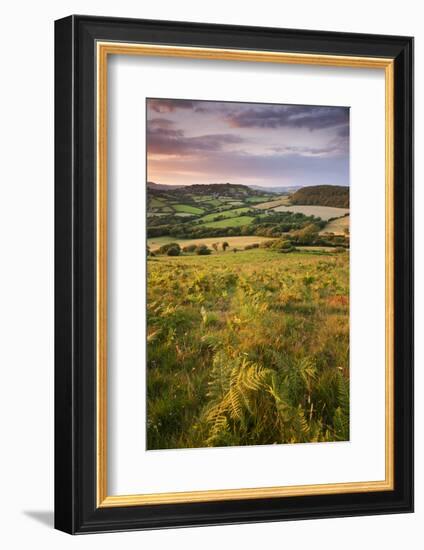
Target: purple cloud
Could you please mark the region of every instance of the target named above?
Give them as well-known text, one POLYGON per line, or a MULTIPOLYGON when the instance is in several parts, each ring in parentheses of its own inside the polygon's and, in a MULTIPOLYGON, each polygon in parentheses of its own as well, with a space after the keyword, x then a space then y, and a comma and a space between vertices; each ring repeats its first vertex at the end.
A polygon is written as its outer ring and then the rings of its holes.
POLYGON ((179 109, 193 109, 196 107, 197 101, 174 99, 147 99, 147 104, 148 108, 157 113, 170 113, 174 112, 179 109))
POLYGON ((321 107, 278 105, 259 105, 244 109, 236 110, 225 117, 231 127, 244 128, 280 128, 284 127, 293 128, 304 128, 310 130, 315 130, 347 125, 348 123, 349 112, 347 108, 333 107, 321 107))
POLYGON ((154 98, 147 100, 147 137, 148 171, 154 174, 155 181, 177 183, 223 181, 242 182, 246 180, 265 181, 270 185, 293 184, 308 185, 322 183, 349 184, 349 107, 337 107, 263 104, 154 98))
POLYGON ((191 155, 199 152, 220 151, 227 145, 232 144, 239 144, 244 141, 242 138, 231 134, 218 134, 204 135, 193 137, 186 137, 183 131, 167 126, 162 126, 154 120, 148 121, 147 132, 147 141, 148 153, 155 154, 182 155, 180 156, 191 155))

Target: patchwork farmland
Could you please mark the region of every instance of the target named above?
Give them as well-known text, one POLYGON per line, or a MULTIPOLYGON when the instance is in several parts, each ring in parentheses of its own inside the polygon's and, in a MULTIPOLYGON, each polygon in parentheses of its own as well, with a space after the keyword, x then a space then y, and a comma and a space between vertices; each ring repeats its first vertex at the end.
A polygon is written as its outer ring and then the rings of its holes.
MULTIPOLYGON (((344 224, 345 231, 340 232, 341 225, 334 226, 334 221, 349 215, 349 208, 331 205, 330 189, 314 188, 301 189, 291 194, 277 194, 254 190, 246 186, 226 184, 196 185, 176 188, 170 187, 157 189, 151 182, 147 188, 148 238, 169 236, 178 241, 218 237, 248 236, 277 237, 286 236, 289 240, 294 236, 293 231, 299 231, 310 225, 309 233, 317 233, 315 245, 320 244, 319 235, 331 236, 331 227, 337 227, 336 236, 341 237, 348 229, 348 225, 344 224), (299 192, 306 204, 299 204, 299 192), (313 197, 317 204, 310 204, 311 200, 309 196, 313 197)), ((346 204, 346 199, 338 190, 337 203, 346 204)), ((334 242, 335 246, 341 244, 340 239, 334 242)))

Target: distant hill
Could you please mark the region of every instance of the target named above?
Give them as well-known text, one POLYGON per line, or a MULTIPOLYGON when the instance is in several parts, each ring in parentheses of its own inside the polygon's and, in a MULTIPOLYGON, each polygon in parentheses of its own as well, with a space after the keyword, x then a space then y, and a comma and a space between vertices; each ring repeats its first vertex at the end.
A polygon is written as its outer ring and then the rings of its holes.
POLYGON ((151 182, 147 182, 147 186, 149 194, 164 194, 168 195, 173 194, 182 197, 194 195, 199 196, 223 196, 232 197, 236 199, 240 199, 248 197, 254 197, 263 195, 268 192, 264 190, 260 192, 245 185, 226 183, 198 184, 182 186, 176 186, 157 184, 151 182))
POLYGON ((191 185, 184 188, 184 192, 190 193, 194 193, 197 195, 212 195, 210 194, 224 195, 228 194, 231 196, 243 196, 256 195, 257 193, 248 187, 244 185, 239 184, 223 183, 210 183, 212 184, 191 185))
POLYGON ((300 186, 290 186, 286 187, 282 186, 274 187, 267 187, 256 185, 249 185, 250 188, 258 191, 262 191, 268 193, 273 193, 281 195, 293 193, 302 187, 300 186))
POLYGON ((148 189, 163 190, 170 190, 177 189, 182 187, 184 187, 180 185, 176 185, 156 184, 158 183, 148 181, 147 184, 148 189))
POLYGON ((345 186, 319 185, 321 186, 302 187, 290 196, 290 203, 300 205, 311 205, 328 206, 342 208, 349 208, 349 187, 345 186))

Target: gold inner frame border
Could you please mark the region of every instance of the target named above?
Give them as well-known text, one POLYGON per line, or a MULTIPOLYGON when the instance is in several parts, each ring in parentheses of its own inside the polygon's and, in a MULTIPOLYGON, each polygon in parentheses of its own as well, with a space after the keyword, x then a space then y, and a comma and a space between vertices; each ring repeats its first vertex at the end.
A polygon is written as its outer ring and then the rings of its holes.
POLYGON ((144 505, 201 502, 231 500, 383 491, 394 490, 394 260, 394 59, 380 58, 243 50, 97 41, 96 46, 97 74, 96 98, 97 102, 97 175, 96 179, 97 197, 97 248, 96 261, 97 283, 97 316, 96 356, 97 404, 96 416, 97 444, 96 456, 97 484, 97 507, 140 506, 144 505), (306 485, 224 489, 183 492, 120 495, 109 496, 107 488, 107 263, 107 66, 109 55, 129 55, 238 61, 381 69, 385 70, 385 236, 385 278, 386 290, 385 333, 385 480, 368 481, 306 485))

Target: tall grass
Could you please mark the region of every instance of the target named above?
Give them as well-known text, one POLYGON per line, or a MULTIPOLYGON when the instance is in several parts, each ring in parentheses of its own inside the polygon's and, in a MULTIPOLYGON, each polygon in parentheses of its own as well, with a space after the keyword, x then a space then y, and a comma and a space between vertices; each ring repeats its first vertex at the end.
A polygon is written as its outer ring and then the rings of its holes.
POLYGON ((233 254, 221 252, 210 256, 165 257, 148 259, 148 358, 147 387, 148 449, 332 441, 341 441, 349 439, 349 385, 348 254, 327 253, 317 256, 301 253, 282 254, 269 250, 256 249, 233 254))

